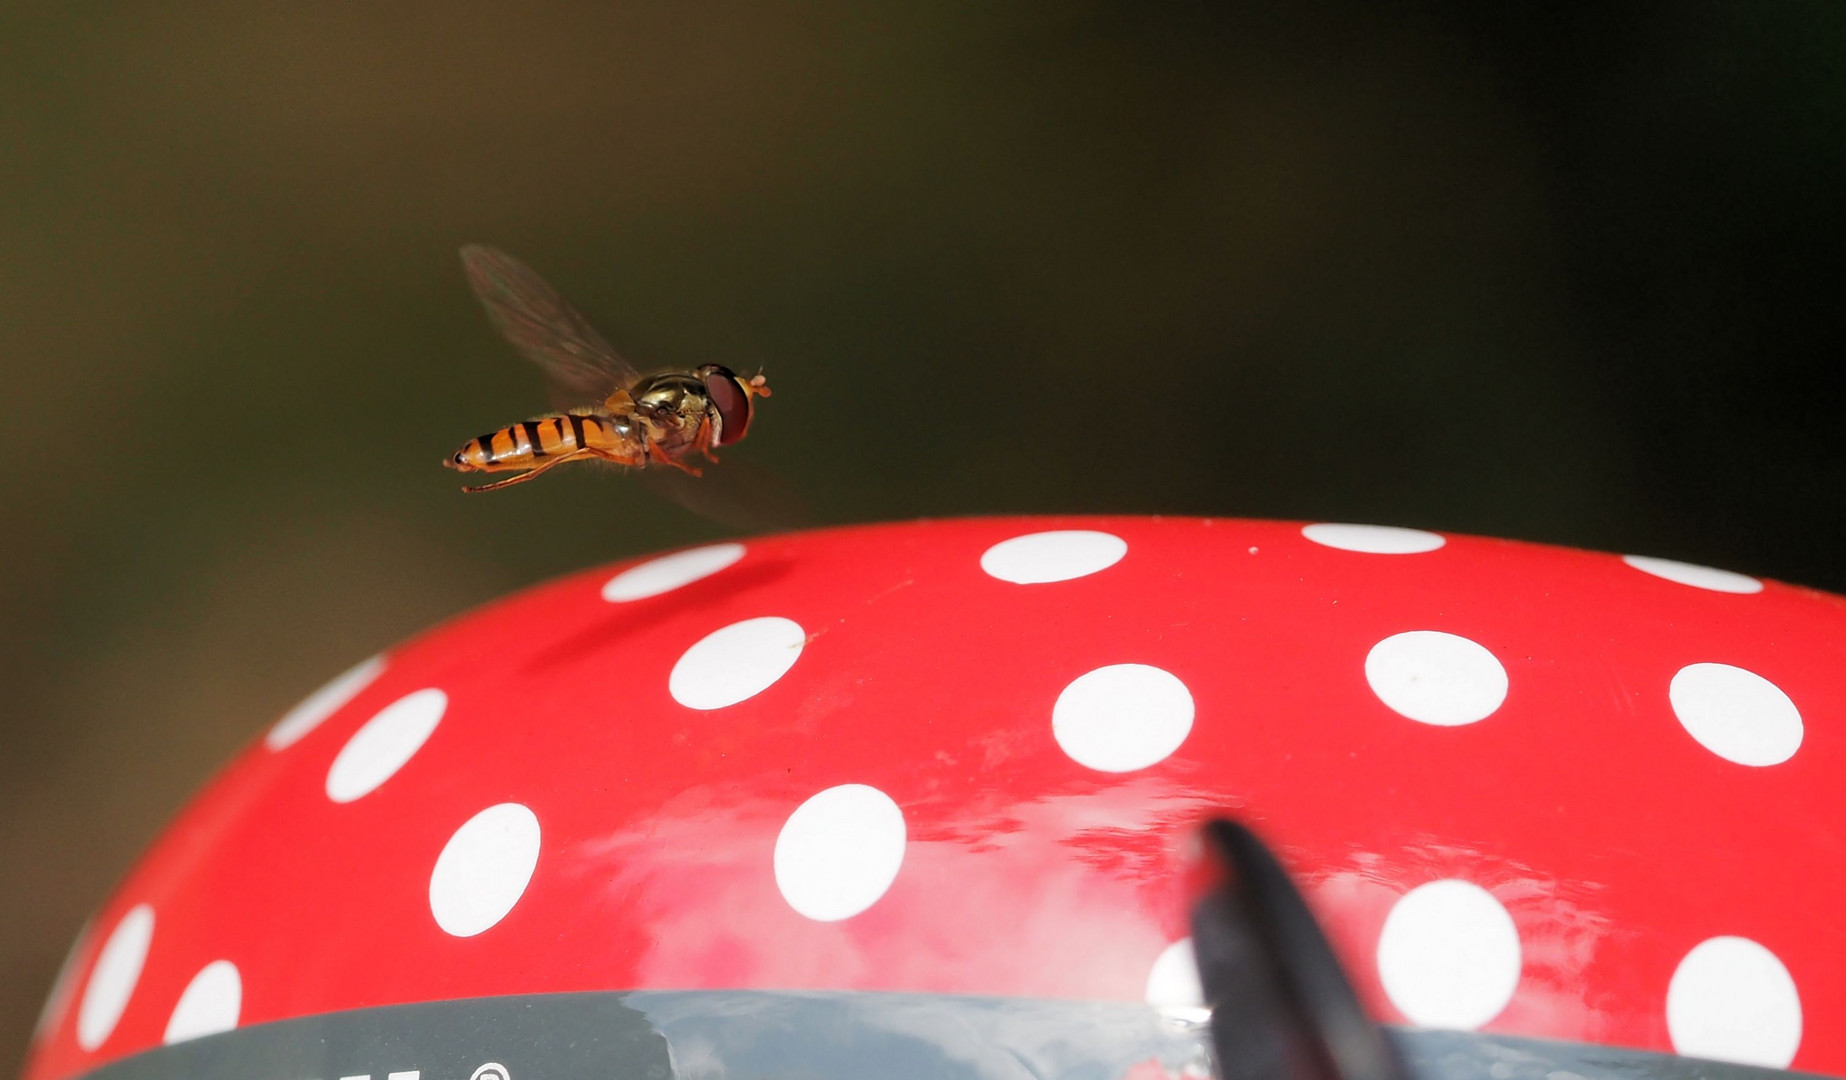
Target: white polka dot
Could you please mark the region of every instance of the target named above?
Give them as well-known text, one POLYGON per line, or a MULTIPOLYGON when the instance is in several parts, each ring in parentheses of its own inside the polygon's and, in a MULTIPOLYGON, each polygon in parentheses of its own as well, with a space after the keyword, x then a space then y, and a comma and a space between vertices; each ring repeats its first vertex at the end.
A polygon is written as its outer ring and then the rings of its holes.
POLYGON ((682 551, 651 560, 625 570, 608 581, 602 588, 602 597, 609 602, 624 602, 656 596, 684 586, 721 571, 740 560, 746 552, 743 544, 725 543, 682 551))
POLYGON ((1161 668, 1140 664, 1118 664, 1095 669, 1070 682, 1055 701, 1052 717, 1054 739, 1070 758, 1090 769, 1111 772, 1125 772, 1152 766, 1172 754, 1188 737, 1194 718, 1194 701, 1184 682, 1161 668))
POLYGON ((1773 683, 1743 668, 1719 663, 1695 663, 1682 668, 1671 680, 1668 696, 1674 713, 1686 730, 1702 745, 1724 759, 1747 766, 1777 765, 1793 756, 1803 742, 1804 726, 1800 713, 1790 698, 1773 683))
POLYGON ((1192 940, 1188 937, 1172 943, 1162 951, 1150 969, 1145 988, 1145 1001, 1156 1008, 1171 1009, 1201 1008, 1205 1004, 1192 940))
POLYGON ((669 689, 675 700, 686 707, 704 710, 723 708, 753 697, 778 681, 796 663, 806 642, 806 631, 792 620, 771 616, 744 620, 713 632, 686 650, 670 672, 669 689))
POLYGON ((1374 554, 1411 554, 1433 551, 1445 546, 1446 540, 1442 535, 1426 531, 1396 527, 1332 523, 1317 523, 1304 526, 1301 531, 1307 539, 1321 545, 1347 551, 1374 554))
POLYGON ((1797 988, 1788 970, 1770 950, 1747 938, 1721 935, 1700 943, 1683 958, 1670 980, 1666 1002, 1667 1024, 1674 1049, 1682 1055, 1778 1069, 1789 1066, 1799 1047, 1802 1031, 1801 1007, 1797 988))
POLYGON ((196 974, 182 993, 170 1016, 163 1038, 165 1045, 231 1030, 237 1027, 241 1008, 242 988, 238 969, 231 961, 219 959, 208 964, 196 974))
POLYGON ((1431 725, 1456 726, 1477 722, 1492 714, 1503 702, 1508 690, 1508 676, 1503 666, 1489 650, 1468 638, 1437 631, 1412 631, 1392 635, 1372 647, 1365 661, 1365 676, 1373 692, 1390 708, 1408 718, 1431 725))
POLYGON ((1622 559, 1630 567, 1661 578, 1681 584, 1725 593, 1748 594, 1760 592, 1764 584, 1755 578, 1732 572, 1670 560, 1644 556, 1628 555, 1622 559))
POLYGON ((437 727, 446 710, 447 696, 441 689, 428 688, 414 692, 383 708, 354 733, 336 757, 326 777, 325 790, 330 799, 338 803, 351 802, 375 790, 411 759, 437 727))
POLYGON ((847 784, 825 789, 802 803, 786 820, 775 843, 773 862, 777 885, 786 902, 801 915, 819 922, 847 919, 871 907, 895 881, 905 854, 907 831, 902 811, 891 798, 877 788, 860 784, 847 784))
POLYGON ((113 1032, 136 986, 149 950, 155 925, 155 913, 150 905, 140 904, 131 909, 117 924, 100 951, 86 986, 79 1010, 77 1035, 80 1046, 89 1052, 97 1049, 113 1032))
POLYGON ((265 743, 270 750, 281 750, 299 740, 346 704, 380 675, 387 665, 383 656, 375 656, 354 666, 325 684, 284 715, 265 735, 265 743))
POLYGON ((1125 556, 1128 547, 1124 540, 1110 533, 1086 530, 1040 532, 1016 537, 994 545, 985 551, 980 560, 981 568, 992 577, 1017 584, 1033 584, 1063 581, 1090 575, 1112 566, 1125 556))
POLYGON ((53 985, 40 1011, 34 1030, 34 1039, 43 1039, 62 1022, 71 995, 74 989, 78 958, 87 944, 91 933, 91 924, 87 919, 66 952, 53 985))
POLYGON ((1522 963, 1520 940, 1512 918, 1493 896, 1483 889, 1463 880, 1447 879, 1423 884, 1398 900, 1387 917, 1377 948, 1378 971, 1390 1001, 1415 1025, 1440 1028, 1475 1029, 1495 1018, 1511 1000, 1520 978, 1522 963))
POLYGON ((472 937, 494 926, 510 912, 524 894, 536 867, 540 848, 540 826, 534 813, 522 804, 508 802, 483 809, 454 832, 437 859, 428 887, 431 912, 441 929, 456 937, 472 937))

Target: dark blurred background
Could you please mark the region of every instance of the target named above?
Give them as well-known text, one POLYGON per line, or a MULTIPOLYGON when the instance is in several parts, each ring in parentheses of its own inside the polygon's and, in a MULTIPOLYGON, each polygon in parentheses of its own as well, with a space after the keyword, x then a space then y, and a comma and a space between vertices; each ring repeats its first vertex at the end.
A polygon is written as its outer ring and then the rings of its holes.
POLYGON ((330 675, 442 617, 543 577, 723 531, 610 475, 570 469, 498 496, 463 497, 438 461, 466 438, 544 408, 535 374, 494 337, 463 283, 456 247, 490 240, 535 264, 635 358, 765 367, 777 392, 739 455, 771 467, 807 495, 819 523, 992 512, 1081 510, 1286 517, 1402 524, 1670 556, 1846 592, 1845 318, 1846 6, 1835 2, 1494 5, 1037 3, 550 5, 463 3, 8 4, 0 13, 0 441, 9 456, 0 495, 0 1062, 17 1059, 58 958, 91 906, 210 769, 330 675))

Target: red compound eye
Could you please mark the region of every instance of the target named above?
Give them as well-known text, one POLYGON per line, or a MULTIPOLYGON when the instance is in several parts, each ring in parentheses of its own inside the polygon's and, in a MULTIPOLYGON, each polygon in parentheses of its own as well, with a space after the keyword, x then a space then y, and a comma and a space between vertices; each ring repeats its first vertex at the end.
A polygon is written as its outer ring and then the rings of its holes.
POLYGON ((717 437, 714 441, 718 445, 729 445, 739 441, 746 435, 752 412, 750 397, 735 374, 722 366, 706 365, 700 369, 706 391, 717 411, 720 423, 717 437))

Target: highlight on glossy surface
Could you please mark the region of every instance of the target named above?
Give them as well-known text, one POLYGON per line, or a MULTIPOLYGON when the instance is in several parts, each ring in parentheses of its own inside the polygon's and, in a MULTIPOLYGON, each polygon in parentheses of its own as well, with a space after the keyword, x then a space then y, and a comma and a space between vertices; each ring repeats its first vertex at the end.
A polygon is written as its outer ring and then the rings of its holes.
POLYGON ((236 967, 235 1040, 294 1017, 421 1002, 599 991, 810 991, 1117 1002, 1182 1020, 1191 857, 1199 821, 1229 814, 1260 830, 1305 894, 1369 1014, 1455 1028, 1670 1052, 1676 1044, 1821 1073, 1846 1073, 1845 860, 1834 857, 1846 739, 1828 718, 1846 715, 1846 601, 1773 583, 1736 595, 1664 580, 1607 555, 1451 535, 1427 551, 1356 551, 1315 541, 1301 523, 1131 518, 1013 519, 917 523, 751 538, 744 557, 653 599, 608 601, 605 587, 650 560, 594 569, 517 594, 397 647, 365 688, 280 749, 263 740, 201 793, 96 913, 23 1079, 69 1080, 181 1034, 231 1017, 223 974, 186 990, 219 960, 236 967), (1112 536, 1127 554, 1076 578, 1018 584, 989 574, 982 556, 1020 538, 1073 533, 1112 536), (1778 966, 1726 959, 1719 936, 1758 942, 1778 966), (1762 1043, 1725 1043, 1738 1014, 1762 1043))

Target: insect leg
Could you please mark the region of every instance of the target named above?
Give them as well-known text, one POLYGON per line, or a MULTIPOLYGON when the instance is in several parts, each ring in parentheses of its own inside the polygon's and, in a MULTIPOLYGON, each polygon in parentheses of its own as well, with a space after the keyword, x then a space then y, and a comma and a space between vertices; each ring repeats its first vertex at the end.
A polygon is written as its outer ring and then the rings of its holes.
POLYGON ((709 416, 701 419, 699 428, 695 436, 695 443, 699 448, 705 459, 713 463, 718 463, 719 460, 712 451, 711 421, 709 416))
POLYGON ((483 485, 463 488, 463 492, 476 493, 499 489, 523 482, 535 477, 559 464, 578 458, 578 453, 564 456, 551 458, 531 469, 499 481, 483 485))
POLYGON ((648 450, 648 460, 660 464, 668 465, 681 470, 695 477, 702 476, 701 470, 663 452, 656 444, 650 443, 648 450))

